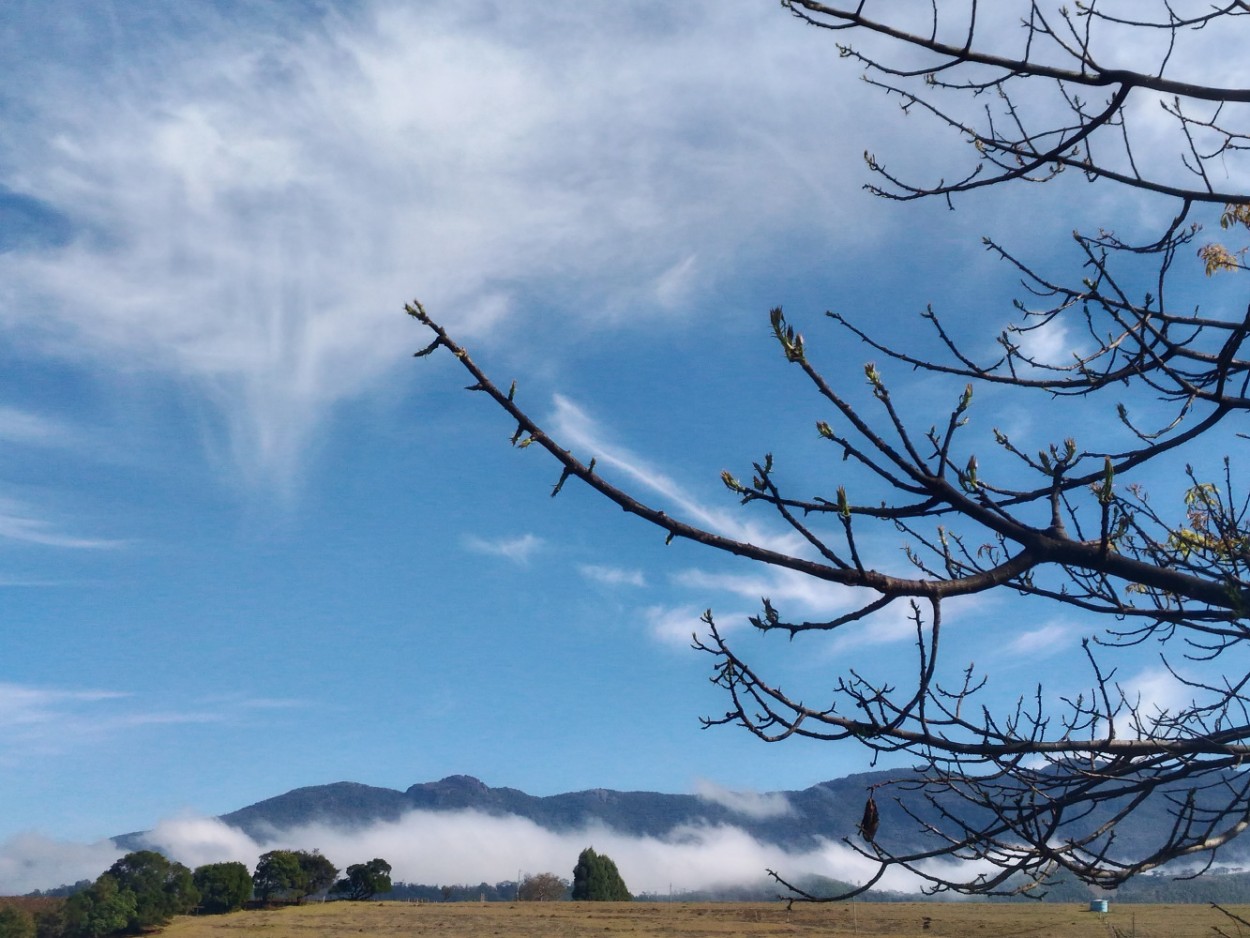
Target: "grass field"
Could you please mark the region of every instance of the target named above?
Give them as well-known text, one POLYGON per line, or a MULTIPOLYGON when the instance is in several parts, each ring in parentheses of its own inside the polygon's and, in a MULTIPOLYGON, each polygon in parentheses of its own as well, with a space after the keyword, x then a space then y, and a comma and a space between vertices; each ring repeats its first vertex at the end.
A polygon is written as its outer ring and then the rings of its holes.
MULTIPOLYGON (((879 938, 1123 938, 1216 938, 1220 934, 1250 938, 1250 930, 1210 907, 1199 905, 1121 905, 1102 915, 1071 904, 899 903, 862 903, 796 907, 788 912, 784 904, 582 903, 356 903, 339 902, 177 920, 162 933, 167 938, 240 938, 252 935, 274 938, 402 938, 419 935, 434 938, 689 938, 844 936, 879 938)), ((1230 907, 1230 911, 1250 920, 1250 907, 1230 907)))

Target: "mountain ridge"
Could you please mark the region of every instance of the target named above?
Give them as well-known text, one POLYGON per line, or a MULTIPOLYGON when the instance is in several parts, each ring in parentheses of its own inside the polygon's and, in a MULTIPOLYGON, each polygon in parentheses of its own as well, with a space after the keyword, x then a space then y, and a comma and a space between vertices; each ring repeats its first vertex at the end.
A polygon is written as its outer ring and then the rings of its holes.
MULTIPOLYGON (((858 773, 820 782, 803 789, 758 793, 724 792, 681 794, 596 788, 539 797, 511 787, 493 787, 470 775, 451 775, 437 781, 415 783, 404 791, 347 781, 297 788, 219 816, 219 820, 260 842, 275 840, 283 831, 318 824, 348 830, 397 821, 413 811, 445 812, 470 811, 497 817, 516 816, 557 833, 601 825, 624 835, 669 839, 687 828, 723 826, 737 828, 760 842, 793 851, 817 850, 822 844, 855 837, 868 791, 905 773, 895 770, 858 773)), ((902 790, 889 797, 877 790, 876 800, 881 819, 875 841, 886 850, 897 853, 924 848, 917 820, 941 823, 940 811, 917 790, 902 790)), ((1117 842, 1126 854, 1143 853, 1170 823, 1165 798, 1141 806, 1117 828, 1117 842)), ((1220 853, 1221 862, 1243 862, 1250 853, 1249 837, 1244 847, 1236 840, 1220 853)), ((141 849, 145 844, 145 831, 111 838, 122 849, 141 849)))
POLYGON ((489 786, 470 775, 451 775, 434 782, 417 783, 402 791, 347 781, 298 788, 220 816, 219 820, 258 839, 277 831, 320 822, 344 829, 395 821, 410 811, 447 811, 470 810, 494 816, 520 816, 550 830, 565 831, 598 823, 625 834, 662 837, 678 828, 694 825, 725 825, 741 828, 762 841, 792 847, 813 847, 822 839, 838 839, 854 834, 866 791, 872 784, 898 773, 876 772, 853 775, 816 784, 806 789, 769 792, 760 796, 738 795, 748 805, 755 797, 778 807, 761 811, 730 807, 708 794, 677 794, 597 788, 538 797, 514 788, 489 786))

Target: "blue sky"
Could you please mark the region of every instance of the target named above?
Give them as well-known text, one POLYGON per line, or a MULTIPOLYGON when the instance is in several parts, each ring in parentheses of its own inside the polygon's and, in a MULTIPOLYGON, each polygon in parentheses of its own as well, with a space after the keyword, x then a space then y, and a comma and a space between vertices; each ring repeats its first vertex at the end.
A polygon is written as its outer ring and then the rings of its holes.
MULTIPOLYGON (((767 340, 767 309, 783 303, 830 374, 857 388, 868 354, 821 322, 830 307, 926 348, 916 317, 930 299, 986 348, 1010 314, 1012 273, 981 250, 980 235, 1016 235, 1043 257, 1076 225, 1123 207, 1083 194, 1090 218, 1072 218, 1070 189, 1004 191, 945 206, 883 203, 862 192, 866 148, 922 173, 960 155, 960 142, 930 134, 860 83, 824 33, 802 27, 771 2, 429 3, 9 1, 0 15, 0 119, 0 488, 0 843, 9 862, 36 843, 83 844, 170 818, 215 815, 298 786, 345 780, 397 788, 459 772, 540 795, 585 788, 765 791, 796 788, 867 767, 863 754, 792 743, 769 748, 734 730, 700 731, 697 718, 722 706, 687 638, 708 606, 748 644, 744 618, 766 594, 802 616, 844 607, 847 597, 664 539, 572 485, 552 501, 553 463, 506 445, 512 430, 445 357, 411 359, 428 340, 402 310, 416 296, 540 419, 587 456, 596 453, 650 500, 722 530, 781 538, 767 516, 738 510, 718 478, 773 450, 800 491, 833 491, 842 470, 812 429, 825 415, 767 340)), ((1040 607, 1006 638, 975 629, 1015 608, 994 597, 967 604, 951 664, 994 663, 1007 696, 1036 679, 1040 660, 1075 645, 1076 628, 1040 607)), ((907 654, 898 623, 884 622, 842 638, 757 645, 783 679, 826 688, 851 655, 886 672, 907 654)), ((988 397, 983 420, 1047 440, 1056 434, 1032 401, 988 397)), ((941 419, 949 387, 901 374, 899 392, 941 419)), ((23 879, 0 861, 0 887, 55 885, 23 879)), ((1058 436, 1103 419, 1071 414, 1058 436)))

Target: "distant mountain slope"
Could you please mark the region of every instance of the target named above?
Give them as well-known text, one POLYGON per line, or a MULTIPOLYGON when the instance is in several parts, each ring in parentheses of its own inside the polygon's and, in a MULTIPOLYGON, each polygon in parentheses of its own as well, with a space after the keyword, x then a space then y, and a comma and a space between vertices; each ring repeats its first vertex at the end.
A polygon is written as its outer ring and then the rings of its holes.
MULTIPOLYGON (((493 788, 470 776, 460 775, 413 785, 404 792, 349 782, 300 788, 221 816, 221 820, 260 841, 270 840, 275 832, 315 824, 348 829, 395 821, 410 811, 475 811, 495 816, 516 815, 553 831, 573 830, 597 824, 631 835, 664 838, 684 826, 733 825, 760 841, 794 851, 816 848, 820 842, 855 837, 868 789, 900 773, 883 771, 851 775, 821 783, 802 790, 777 792, 754 798, 716 800, 695 795, 597 789, 539 797, 511 788, 493 788), (757 805, 781 810, 754 810, 757 805)), ((1155 799, 1135 812, 1117 831, 1117 845, 1127 855, 1146 853, 1159 833, 1172 825, 1163 799, 1155 799)), ((921 847, 916 823, 892 796, 877 794, 881 820, 877 842, 895 853, 921 847)), ((908 810, 938 825, 939 813, 917 792, 906 793, 908 810)), ((1250 837, 1244 844, 1236 840, 1219 856, 1222 862, 1243 863, 1250 854, 1250 837)), ((143 842, 141 833, 113 838, 124 849, 137 849, 143 842)))
MULTIPOLYGON (((823 783, 805 790, 771 793, 771 804, 790 804, 789 813, 761 817, 756 812, 744 813, 698 795, 628 792, 600 789, 537 797, 512 788, 493 788, 470 776, 452 776, 439 781, 416 784, 404 792, 345 782, 297 789, 222 816, 224 822, 260 839, 277 830, 317 823, 348 828, 395 820, 407 812, 471 810, 495 816, 515 815, 557 832, 599 823, 630 835, 661 837, 688 825, 727 825, 741 828, 760 840, 793 848, 814 847, 820 839, 837 839, 854 834, 868 786, 886 777, 888 773, 869 773, 823 783)), ((883 836, 892 816, 888 806, 883 819, 883 836)), ((894 831, 907 830, 899 820, 894 831)))
POLYGON ((221 820, 255 837, 263 836, 268 832, 316 823, 353 827, 376 822, 396 820, 413 807, 403 792, 351 782, 340 782, 331 784, 299 788, 222 816, 221 820))

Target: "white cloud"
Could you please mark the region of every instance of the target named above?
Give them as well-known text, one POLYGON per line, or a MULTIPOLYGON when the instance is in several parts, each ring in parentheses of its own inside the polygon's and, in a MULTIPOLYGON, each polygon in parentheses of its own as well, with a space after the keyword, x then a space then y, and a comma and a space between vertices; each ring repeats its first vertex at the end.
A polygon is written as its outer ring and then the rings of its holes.
MULTIPOLYGON (((654 605, 643 610, 642 614, 647 626, 647 630, 652 637, 663 644, 685 647, 690 645, 694 636, 703 636, 708 628, 699 620, 707 606, 701 608, 689 605, 672 606, 654 605)), ((739 616, 729 616, 726 621, 731 625, 743 617, 739 616)), ((718 629, 721 621, 718 616, 718 629)))
POLYGON ((489 540, 474 536, 466 536, 463 541, 466 547, 476 553, 502 557, 517 563, 526 563, 534 553, 542 547, 543 539, 528 533, 517 537, 489 540))
MULTIPOLYGON (((1159 666, 1143 669, 1116 684, 1130 706, 1136 707, 1143 724, 1142 728, 1148 731, 1155 719, 1169 715, 1174 716, 1180 711, 1193 705, 1197 697, 1208 697, 1209 693, 1186 685, 1165 667, 1159 666)), ((1122 718, 1116 725, 1117 733, 1123 736, 1139 735, 1138 727, 1129 727, 1122 718)))
POLYGON ((834 632, 826 651, 832 657, 839 657, 852 650, 894 644, 905 641, 914 641, 916 637, 916 625, 911 616, 911 610, 905 601, 897 601, 884 609, 877 612, 867 619, 842 625, 834 632))
MULTIPOLYGON (((210 863, 234 861, 243 863, 254 870, 259 856, 272 847, 267 843, 254 840, 244 832, 217 819, 190 814, 186 814, 176 817, 162 820, 143 837, 146 843, 172 856, 192 869, 210 863)), ((274 834, 280 839, 273 846, 288 846, 281 843, 281 836, 274 834)), ((339 867, 345 868, 348 863, 342 862, 339 867)))
MULTIPOLYGON (((1217 705, 1219 695, 1201 687, 1185 684, 1183 670, 1180 678, 1162 664, 1148 665, 1129 672, 1130 662, 1120 662, 1107 687, 1112 707, 1120 706, 1120 712, 1114 719, 1114 734, 1121 739, 1175 736, 1174 722, 1178 714, 1196 706, 1217 705), (1122 678, 1117 675, 1126 672, 1122 678)), ((1082 673, 1073 669, 1064 685, 1049 688, 1052 694, 1069 699, 1083 698, 1087 705, 1098 706, 1101 696, 1095 685, 1095 675, 1087 664, 1082 673)), ((1104 673, 1109 670, 1107 661, 1101 663, 1104 673)), ((1202 679, 1204 675, 1197 673, 1190 676, 1202 679)), ((1098 732, 1107 730, 1103 722, 1098 732)), ((1209 683, 1212 676, 1208 674, 1204 677, 1209 683)))
POLYGON ((730 790, 708 780, 699 780, 696 785, 696 793, 699 798, 720 805, 733 812, 757 820, 786 816, 793 813, 793 808, 784 794, 779 792, 771 792, 765 793, 730 790))
POLYGON ((578 566, 579 572, 587 579, 609 586, 622 586, 645 587, 646 581, 642 571, 634 569, 626 569, 601 565, 583 564, 578 566))
POLYGON ((1073 364, 1075 354, 1080 354, 1083 350, 1072 340, 1067 322, 1060 318, 1055 318, 1043 324, 1039 324, 1027 331, 1013 334, 1011 338, 1020 348, 1023 354, 1029 359, 1043 365, 1066 367, 1073 364))
POLYGON ((1012 639, 1003 649, 1003 653, 1010 657, 1028 657, 1034 659, 1043 658, 1071 650, 1070 639, 1073 633, 1073 628, 1067 624, 1051 622, 1025 632, 1012 639))
MULTIPOLYGON (((904 599, 900 599, 863 620, 842 625, 833 633, 826 651, 833 658, 855 649, 915 641, 917 633, 911 603, 904 599)), ((949 598, 943 601, 942 608, 943 629, 946 636, 944 657, 950 664, 953 650, 952 640, 961 633, 973 639, 992 626, 986 618, 997 603, 997 597, 986 594, 974 594, 949 598)), ((931 610, 923 601, 919 606, 926 633, 932 623, 931 610)), ((857 603, 862 604, 868 601, 867 596, 861 596, 857 603)), ((897 656, 890 655, 886 660, 897 661, 897 656)))
POLYGON ((757 602, 764 598, 770 599, 775 605, 793 604, 806 613, 824 613, 831 617, 850 608, 852 604, 862 598, 860 591, 823 581, 798 572, 782 568, 769 568, 763 574, 758 571, 746 576, 729 573, 713 573, 697 569, 684 570, 674 575, 673 580, 677 584, 690 589, 722 591, 757 602))

